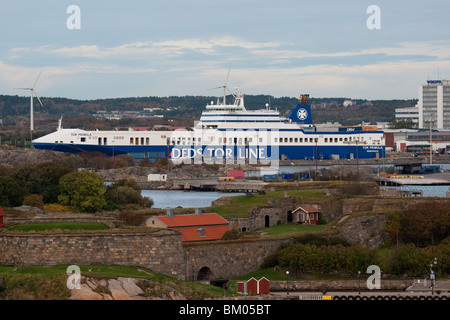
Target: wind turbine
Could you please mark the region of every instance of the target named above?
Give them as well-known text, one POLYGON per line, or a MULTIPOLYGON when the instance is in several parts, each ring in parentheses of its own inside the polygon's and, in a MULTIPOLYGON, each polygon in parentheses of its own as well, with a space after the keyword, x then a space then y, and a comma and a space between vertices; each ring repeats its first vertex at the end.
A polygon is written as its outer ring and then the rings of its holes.
POLYGON ((34 114, 33 105, 34 95, 35 95, 39 102, 42 107, 43 107, 43 105, 39 98, 36 91, 34 89, 38 81, 41 74, 41 72, 40 72, 36 79, 34 84, 33 87, 29 88, 16 88, 14 89, 23 90, 29 90, 30 92, 30 128, 31 134, 34 129, 34 114))
POLYGON ((230 72, 230 69, 228 69, 228 71, 225 83, 223 86, 220 86, 208 89, 210 90, 223 88, 224 93, 223 94, 223 105, 226 105, 226 93, 227 89, 234 97, 234 94, 228 89, 227 85, 230 72))

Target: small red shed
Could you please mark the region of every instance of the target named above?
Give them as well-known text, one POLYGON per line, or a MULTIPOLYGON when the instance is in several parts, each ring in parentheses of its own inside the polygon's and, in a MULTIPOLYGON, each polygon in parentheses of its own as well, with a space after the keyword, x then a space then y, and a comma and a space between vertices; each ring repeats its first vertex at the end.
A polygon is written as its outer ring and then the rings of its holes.
POLYGON ((258 280, 252 277, 252 278, 247 281, 247 293, 250 295, 257 295, 258 293, 258 280))
POLYGON ((267 278, 263 277, 258 281, 258 293, 261 294, 269 294, 270 290, 270 282, 267 278))
POLYGON ((3 219, 4 215, 5 217, 6 215, 1 207, 0 208, 0 228, 4 228, 5 226, 3 219))
POLYGON ((293 216, 293 221, 297 223, 301 223, 317 225, 319 224, 319 210, 313 207, 309 206, 301 206, 303 207, 299 207, 292 212, 293 216))

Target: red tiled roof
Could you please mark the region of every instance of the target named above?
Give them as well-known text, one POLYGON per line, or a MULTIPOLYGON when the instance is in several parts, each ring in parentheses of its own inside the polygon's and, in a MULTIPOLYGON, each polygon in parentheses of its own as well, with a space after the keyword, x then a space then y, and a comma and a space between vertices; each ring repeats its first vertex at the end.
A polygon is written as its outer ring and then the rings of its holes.
POLYGON ((216 213, 206 213, 199 215, 195 214, 181 215, 175 215, 171 217, 169 216, 159 216, 155 218, 159 220, 163 223, 169 228, 182 227, 200 226, 217 225, 228 225, 228 222, 216 213))
POLYGON ((175 230, 181 232, 181 241, 197 241, 212 240, 216 240, 221 239, 225 232, 230 230, 230 227, 227 225, 220 225, 216 226, 192 227, 172 228, 170 229, 175 230), (197 229, 204 229, 203 234, 205 235, 202 237, 197 229))

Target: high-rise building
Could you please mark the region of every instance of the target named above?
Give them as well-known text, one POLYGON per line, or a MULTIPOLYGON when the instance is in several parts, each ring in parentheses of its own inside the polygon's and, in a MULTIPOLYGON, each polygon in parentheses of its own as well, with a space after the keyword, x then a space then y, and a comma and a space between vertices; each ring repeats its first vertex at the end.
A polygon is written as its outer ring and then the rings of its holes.
POLYGON ((419 128, 428 129, 430 128, 430 123, 432 129, 450 129, 450 80, 428 80, 426 85, 419 86, 419 100, 418 104, 419 112, 419 128))

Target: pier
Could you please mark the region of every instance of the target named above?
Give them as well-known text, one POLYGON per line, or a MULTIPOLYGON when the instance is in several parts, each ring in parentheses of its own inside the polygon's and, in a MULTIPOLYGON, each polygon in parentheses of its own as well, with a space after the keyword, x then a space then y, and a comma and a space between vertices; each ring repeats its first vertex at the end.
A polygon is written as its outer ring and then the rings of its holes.
POLYGON ((267 183, 260 181, 255 180, 237 179, 234 181, 218 181, 218 177, 203 177, 205 178, 193 179, 181 179, 173 180, 174 189, 179 189, 187 191, 208 191, 231 192, 254 193, 258 192, 262 192, 263 188, 267 183))
POLYGON ((377 183, 381 186, 391 186, 414 185, 426 185, 431 186, 446 185, 450 185, 450 172, 441 172, 443 173, 423 174, 424 175, 416 174, 405 174, 393 175, 381 176, 376 178, 377 183))

